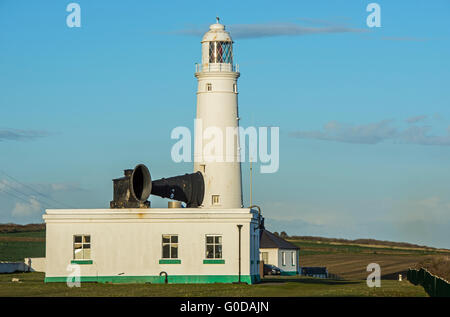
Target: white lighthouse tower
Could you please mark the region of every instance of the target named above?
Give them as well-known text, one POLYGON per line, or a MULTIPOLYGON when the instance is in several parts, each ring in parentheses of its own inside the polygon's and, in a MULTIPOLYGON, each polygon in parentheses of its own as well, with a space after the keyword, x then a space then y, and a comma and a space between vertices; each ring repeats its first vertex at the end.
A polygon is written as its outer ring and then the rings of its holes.
POLYGON ((239 126, 237 80, 240 75, 237 65, 233 64, 232 38, 217 17, 217 23, 211 25, 209 31, 204 34, 202 41, 202 59, 201 64, 197 64, 195 76, 198 80, 196 125, 195 130, 194 171, 201 171, 205 181, 205 193, 202 208, 242 208, 241 169, 239 157, 239 126), (211 144, 217 145, 211 148, 211 144))

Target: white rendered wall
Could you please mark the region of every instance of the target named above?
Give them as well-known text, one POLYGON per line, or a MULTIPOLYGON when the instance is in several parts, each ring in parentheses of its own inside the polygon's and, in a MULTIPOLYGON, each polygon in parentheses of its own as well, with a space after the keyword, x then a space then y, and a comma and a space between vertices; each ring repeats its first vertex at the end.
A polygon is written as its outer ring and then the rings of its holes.
POLYGON ((265 248, 260 248, 260 260, 262 260, 262 252, 268 252, 268 263, 264 264, 271 264, 276 266, 285 272, 299 272, 299 250, 291 249, 266 248, 265 248), (282 252, 285 252, 286 262, 284 266, 282 260, 282 252), (292 265, 292 255, 295 259, 294 265, 292 265))
POLYGON ((248 209, 209 210, 180 208, 175 209, 121 209, 120 211, 108 209, 76 210, 48 210, 44 216, 46 224, 46 277, 68 277, 67 265, 73 260, 73 235, 86 234, 91 236, 91 258, 94 263, 87 265, 80 265, 82 276, 158 276, 161 271, 167 272, 169 276, 174 275, 238 275, 238 233, 237 224, 242 224, 241 241, 241 275, 258 275, 257 258, 258 248, 253 237, 259 235, 259 231, 252 229, 257 225, 256 214, 248 209), (205 236, 208 234, 222 235, 224 264, 202 264, 205 259, 205 236), (178 256, 182 264, 158 264, 162 257, 162 234, 177 234, 179 243, 178 256))
POLYGON ((267 252, 268 254, 268 262, 264 264, 269 264, 274 265, 278 267, 278 249, 276 248, 260 248, 260 258, 261 262, 263 260, 262 255, 263 252, 267 252))
POLYGON ((299 251, 294 249, 278 249, 278 266, 282 271, 289 272, 298 272, 298 255, 299 251), (283 265, 283 259, 282 255, 283 251, 285 254, 285 265, 283 265), (294 264, 293 266, 292 264, 292 256, 296 257, 294 264))
POLYGON ((198 79, 197 106, 197 123, 195 132, 196 140, 194 155, 194 171, 202 171, 205 181, 205 194, 203 204, 203 208, 243 208, 242 201, 241 176, 241 169, 239 157, 239 140, 238 133, 233 135, 227 132, 227 128, 234 129, 235 132, 238 127, 238 107, 237 94, 234 90, 239 73, 233 72, 200 72, 195 74, 198 79), (215 151, 211 153, 206 153, 207 144, 213 139, 204 139, 206 135, 205 131, 212 127, 217 128, 223 137, 222 150, 215 151), (232 151, 227 151, 226 140, 227 133, 233 137, 228 139, 232 145, 232 151), (220 203, 216 205, 212 205, 212 195, 220 195, 220 203), (207 91, 207 84, 211 84, 211 91, 207 91), (203 154, 212 154, 208 156, 203 154))

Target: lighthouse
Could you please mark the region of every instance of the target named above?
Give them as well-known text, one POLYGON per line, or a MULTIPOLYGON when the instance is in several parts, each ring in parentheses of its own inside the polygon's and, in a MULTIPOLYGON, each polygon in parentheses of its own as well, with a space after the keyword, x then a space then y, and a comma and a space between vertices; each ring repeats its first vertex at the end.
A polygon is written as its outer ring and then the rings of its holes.
POLYGON ((94 209, 47 209, 43 218, 46 224, 45 282, 66 282, 77 276, 81 282, 113 283, 259 283, 261 265, 259 251, 261 220, 260 212, 250 207, 244 208, 242 204, 237 80, 240 74, 233 62, 233 41, 223 25, 218 20, 202 38, 202 59, 195 72, 198 81, 194 160, 194 173, 155 180, 151 178, 150 172, 144 164, 139 164, 133 169, 124 169, 124 176, 113 179, 113 199, 110 203, 110 208, 94 209), (187 203, 185 208, 170 201, 167 208, 151 208, 147 198, 151 195, 187 203))
POLYGON ((238 91, 237 80, 240 75, 237 65, 233 64, 233 41, 229 33, 225 29, 224 25, 219 23, 219 17, 217 23, 210 25, 209 30, 203 37, 201 42, 202 50, 201 64, 196 64, 195 76, 198 80, 194 154, 194 172, 200 171, 203 175, 205 184, 205 194, 201 208, 217 208, 222 209, 243 207, 242 194, 239 136, 238 91))

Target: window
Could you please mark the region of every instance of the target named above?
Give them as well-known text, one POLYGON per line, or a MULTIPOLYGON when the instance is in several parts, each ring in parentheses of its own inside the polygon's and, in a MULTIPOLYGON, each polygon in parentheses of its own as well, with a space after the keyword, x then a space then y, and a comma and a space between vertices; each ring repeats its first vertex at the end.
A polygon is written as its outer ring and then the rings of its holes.
POLYGON ((203 173, 205 173, 206 169, 206 165, 205 164, 201 164, 200 167, 200 171, 203 173))
POLYGON ((232 43, 230 42, 210 42, 209 45, 209 62, 212 63, 227 63, 232 64, 232 43))
POLYGON ((263 264, 268 264, 268 252, 262 252, 262 261, 265 263, 263 264))
POLYGON ((207 83, 206 86, 206 90, 208 91, 212 91, 212 84, 211 83, 207 83))
POLYGON ((286 264, 286 252, 282 252, 282 265, 285 266, 286 264))
POLYGON ((235 82, 233 85, 233 92, 236 93, 237 93, 237 86, 235 82))
POLYGON ((162 258, 165 259, 174 259, 178 258, 178 235, 162 235, 162 258))
POLYGON ((291 252, 291 265, 294 266, 296 265, 296 252, 291 252))
POLYGON ((212 204, 215 205, 219 205, 220 201, 220 199, 219 201, 220 195, 212 195, 212 204))
POLYGON ((207 235, 206 238, 206 258, 209 259, 221 259, 222 257, 222 236, 216 235, 207 235))
POLYGON ((74 260, 78 260, 91 259, 91 242, 90 235, 74 235, 73 240, 73 258, 74 260))

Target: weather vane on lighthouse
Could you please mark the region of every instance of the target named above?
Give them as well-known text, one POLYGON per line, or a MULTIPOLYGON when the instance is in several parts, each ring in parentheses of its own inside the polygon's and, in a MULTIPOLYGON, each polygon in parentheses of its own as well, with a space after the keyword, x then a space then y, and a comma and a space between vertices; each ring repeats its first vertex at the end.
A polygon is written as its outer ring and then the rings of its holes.
POLYGON ((217 15, 216 18, 218 25, 220 20, 220 19, 217 15))

